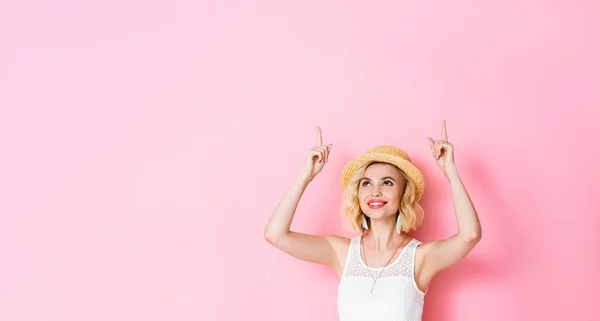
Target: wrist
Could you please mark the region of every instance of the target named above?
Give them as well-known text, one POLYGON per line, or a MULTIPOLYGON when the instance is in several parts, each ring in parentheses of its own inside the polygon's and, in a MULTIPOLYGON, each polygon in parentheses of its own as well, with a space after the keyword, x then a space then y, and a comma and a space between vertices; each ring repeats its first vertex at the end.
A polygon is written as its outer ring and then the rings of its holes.
POLYGON ((305 187, 306 186, 315 178, 309 174, 305 174, 303 173, 297 178, 296 183, 301 185, 305 187))

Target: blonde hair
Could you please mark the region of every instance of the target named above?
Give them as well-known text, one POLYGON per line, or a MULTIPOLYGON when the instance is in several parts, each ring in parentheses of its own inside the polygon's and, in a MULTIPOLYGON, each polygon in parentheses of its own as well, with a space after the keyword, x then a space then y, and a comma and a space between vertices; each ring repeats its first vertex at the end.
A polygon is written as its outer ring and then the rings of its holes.
MULTIPOLYGON (((403 195, 399 207, 399 215, 402 215, 402 232, 408 232, 411 230, 415 230, 420 227, 423 221, 423 210, 419 203, 417 196, 415 184, 408 177, 403 171, 393 164, 385 163, 396 167, 406 183, 403 195)), ((347 222, 354 231, 358 232, 362 232, 362 225, 363 213, 360 207, 358 196, 358 185, 366 170, 370 165, 380 163, 375 161, 367 164, 358 169, 351 178, 347 186, 343 192, 343 207, 342 212, 347 222)), ((366 217, 368 224, 370 219, 366 217)))

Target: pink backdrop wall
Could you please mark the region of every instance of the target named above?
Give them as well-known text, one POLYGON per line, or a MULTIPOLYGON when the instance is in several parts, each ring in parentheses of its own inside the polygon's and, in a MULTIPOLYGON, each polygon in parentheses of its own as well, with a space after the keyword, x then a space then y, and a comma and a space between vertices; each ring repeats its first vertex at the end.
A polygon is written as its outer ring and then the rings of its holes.
POLYGON ((315 125, 321 125, 325 142, 334 144, 329 164, 306 192, 293 227, 300 232, 353 234, 341 225, 339 175, 344 163, 376 144, 395 144, 407 150, 426 174, 425 224, 416 236, 425 241, 449 235, 455 228, 451 198, 446 182, 430 156, 426 136, 439 137, 441 120, 447 118, 449 138, 456 145, 456 161, 481 217, 484 239, 464 262, 438 276, 427 295, 425 321, 518 320, 598 320, 600 198, 596 186, 600 178, 598 133, 600 68, 600 5, 594 1, 559 1, 416 2, 268 1, 28 1, 0 3, 0 268, 0 321, 119 320, 336 320, 336 276, 326 268, 298 261, 267 245, 261 233, 270 214, 302 167, 305 154, 315 141, 315 125))

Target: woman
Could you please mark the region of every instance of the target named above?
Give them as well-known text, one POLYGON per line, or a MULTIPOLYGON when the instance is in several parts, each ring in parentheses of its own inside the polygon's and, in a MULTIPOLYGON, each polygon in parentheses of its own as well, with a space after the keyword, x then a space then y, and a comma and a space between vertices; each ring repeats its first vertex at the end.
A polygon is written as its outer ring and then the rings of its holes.
POLYGON ((436 274, 460 261, 471 251, 481 238, 481 226, 474 207, 462 182, 454 162, 454 147, 447 139, 445 120, 442 124, 442 140, 428 139, 433 156, 448 181, 452 193, 458 228, 456 233, 448 238, 422 243, 406 234, 422 225, 422 212, 419 202, 424 190, 424 179, 422 174, 412 163, 408 155, 398 148, 390 146, 377 146, 347 164, 342 173, 342 186, 344 190, 344 214, 348 222, 360 235, 350 239, 333 235, 311 235, 290 231, 293 216, 303 192, 327 162, 332 145, 323 146, 320 127, 318 131, 317 146, 310 149, 304 170, 272 214, 265 231, 265 238, 270 244, 299 259, 326 265, 332 268, 340 278, 338 293, 338 313, 341 321, 401 320, 408 321, 421 320, 424 298, 430 283, 436 274))

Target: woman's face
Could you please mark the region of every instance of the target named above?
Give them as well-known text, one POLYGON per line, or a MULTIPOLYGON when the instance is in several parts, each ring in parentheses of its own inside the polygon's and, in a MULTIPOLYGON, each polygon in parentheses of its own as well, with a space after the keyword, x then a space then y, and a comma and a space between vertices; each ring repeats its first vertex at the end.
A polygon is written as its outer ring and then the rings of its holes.
POLYGON ((399 170, 395 165, 378 163, 371 165, 366 169, 362 179, 359 181, 358 194, 361 210, 371 219, 378 219, 396 215, 402 198, 406 183, 399 170))

